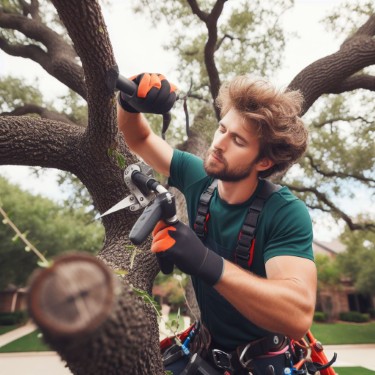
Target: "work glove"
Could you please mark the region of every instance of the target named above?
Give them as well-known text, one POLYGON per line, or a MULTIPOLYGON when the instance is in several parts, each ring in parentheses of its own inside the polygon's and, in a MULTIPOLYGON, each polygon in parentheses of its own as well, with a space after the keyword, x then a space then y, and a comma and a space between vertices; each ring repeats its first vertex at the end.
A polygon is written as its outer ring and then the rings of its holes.
POLYGON ((159 221, 156 226, 152 234, 154 239, 150 250, 158 256, 160 265, 160 259, 163 259, 164 263, 173 263, 183 272, 190 275, 195 275, 211 286, 215 285, 219 280, 223 272, 224 262, 223 258, 207 248, 190 228, 181 222, 173 225, 168 225, 163 221, 159 221))
POLYGON ((138 113, 140 112, 145 113, 164 114, 170 111, 176 100, 176 87, 172 84, 161 74, 147 73, 144 73, 131 77, 130 80, 136 83, 138 87, 136 91, 133 95, 129 95, 123 92, 119 92, 118 100, 120 105, 125 111, 133 113, 138 113))

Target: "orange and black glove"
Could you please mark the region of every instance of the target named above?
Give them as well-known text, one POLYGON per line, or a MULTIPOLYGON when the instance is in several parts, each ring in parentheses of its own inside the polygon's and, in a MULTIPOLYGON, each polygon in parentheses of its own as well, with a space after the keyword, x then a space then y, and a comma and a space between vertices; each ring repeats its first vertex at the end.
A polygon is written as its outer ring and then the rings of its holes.
POLYGON ((131 96, 123 92, 118 95, 118 100, 121 107, 127 112, 138 113, 140 112, 145 113, 164 114, 170 111, 176 100, 176 86, 171 83, 162 74, 147 73, 143 73, 132 77, 129 79, 138 85, 136 92, 131 96))
POLYGON ((159 221, 155 227, 153 233, 152 252, 156 253, 159 259, 159 264, 174 264, 183 272, 190 275, 195 275, 211 286, 215 285, 219 280, 222 274, 224 265, 223 258, 207 248, 189 227, 180 222, 173 225, 168 225, 163 221, 159 221))

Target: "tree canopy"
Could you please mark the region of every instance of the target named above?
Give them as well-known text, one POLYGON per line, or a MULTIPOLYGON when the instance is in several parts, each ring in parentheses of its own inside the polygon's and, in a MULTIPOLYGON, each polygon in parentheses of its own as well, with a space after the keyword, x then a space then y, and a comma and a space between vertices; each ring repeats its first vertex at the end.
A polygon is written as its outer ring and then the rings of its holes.
MULTIPOLYGON (((2 208, 23 234, 24 232, 29 240, 48 260, 59 254, 68 251, 84 251, 95 254, 99 251, 103 242, 103 229, 98 222, 92 222, 91 217, 86 214, 83 209, 79 210, 70 210, 48 199, 23 191, 16 185, 8 183, 4 178, 0 176, 0 203, 2 208)), ((37 266, 37 258, 22 242, 11 228, 5 222, 0 228, 0 238, 1 242, 0 255, 0 289, 12 284, 19 287, 25 286, 30 274, 37 266)))
MULTIPOLYGON (((4 0, 0 3, 0 47, 5 53, 31 59, 87 102, 87 119, 84 126, 75 119, 60 115, 60 111, 45 111, 35 92, 23 97, 14 94, 15 106, 1 107, 0 126, 0 164, 38 166, 70 172, 85 185, 97 210, 103 213, 129 193, 123 182, 123 169, 113 155, 121 154, 127 165, 137 160, 127 147, 117 130, 114 92, 106 86, 108 76, 117 66, 99 1, 35 0, 26 1, 4 0), (28 101, 34 99, 37 107, 27 108, 28 101)), ((351 111, 343 110, 342 103, 348 103, 346 91, 362 90, 365 103, 370 103, 375 81, 369 67, 375 63, 375 16, 373 7, 368 7, 366 18, 351 17, 356 21, 335 53, 320 59, 300 71, 290 83, 288 88, 300 90, 305 98, 303 113, 310 123, 311 149, 299 166, 280 179, 305 199, 309 207, 329 212, 346 222, 352 230, 374 230, 373 217, 355 220, 335 198, 346 190, 346 184, 362 184, 368 189, 374 188, 374 150, 371 146, 374 134, 372 112, 359 105, 351 111), (316 109, 317 115, 309 117, 316 109)), ((269 75, 282 58, 281 51, 285 40, 277 21, 290 3, 256 1, 253 8, 246 8, 249 2, 208 1, 186 0, 155 3, 158 9, 151 9, 156 16, 171 17, 178 28, 174 45, 181 57, 181 80, 186 80, 185 87, 193 87, 189 95, 196 99, 193 131, 182 148, 192 150, 196 149, 201 134, 201 126, 210 118, 218 118, 218 110, 212 104, 221 83, 232 75, 250 70, 269 75), (194 24, 195 33, 191 33, 187 25, 194 24), (195 74, 192 84, 189 74, 195 74)), ((45 336, 75 374, 100 374, 117 373, 124 368, 131 374, 163 374, 158 344, 158 329, 155 311, 134 290, 150 293, 158 268, 155 258, 148 250, 149 243, 143 244, 136 253, 128 250, 131 245, 128 234, 136 219, 136 215, 123 211, 103 218, 105 241, 98 255, 110 268, 125 271, 120 288, 116 288, 113 310, 106 305, 107 319, 94 327, 90 318, 87 324, 90 334, 70 336, 59 342, 46 328, 45 336)), ((154 3, 140 2, 145 10, 154 3)))

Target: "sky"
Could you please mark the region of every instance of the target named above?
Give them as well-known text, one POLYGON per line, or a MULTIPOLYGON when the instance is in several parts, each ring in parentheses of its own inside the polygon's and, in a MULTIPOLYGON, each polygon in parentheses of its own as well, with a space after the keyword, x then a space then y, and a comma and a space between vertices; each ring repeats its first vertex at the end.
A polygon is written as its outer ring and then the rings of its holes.
MULTIPOLYGON (((174 68, 178 63, 174 56, 165 51, 162 47, 168 37, 168 27, 160 24, 155 30, 141 14, 135 15, 130 12, 130 1, 112 0, 112 4, 109 10, 104 10, 104 15, 121 75, 130 76, 143 71, 164 73, 172 82, 177 75, 174 68)), ((321 21, 330 11, 339 4, 340 0, 295 0, 295 7, 282 17, 282 21, 287 32, 297 33, 298 37, 289 41, 286 47, 283 63, 284 67, 276 77, 269 77, 278 87, 285 87, 297 73, 305 67, 318 59, 336 51, 342 42, 326 31, 321 21)), ((65 92, 65 87, 53 78, 35 63, 25 59, 11 57, 0 51, 0 76, 11 74, 23 78, 30 83, 38 76, 40 87, 46 98, 58 96, 65 92)), ((34 176, 28 167, 18 166, 0 166, 0 174, 8 178, 11 182, 19 184, 22 188, 58 201, 62 201, 66 195, 56 183, 57 170, 51 170, 39 177, 34 176)), ((314 228, 316 238, 327 242, 337 236, 340 230, 334 223, 322 218, 323 224, 314 228)))

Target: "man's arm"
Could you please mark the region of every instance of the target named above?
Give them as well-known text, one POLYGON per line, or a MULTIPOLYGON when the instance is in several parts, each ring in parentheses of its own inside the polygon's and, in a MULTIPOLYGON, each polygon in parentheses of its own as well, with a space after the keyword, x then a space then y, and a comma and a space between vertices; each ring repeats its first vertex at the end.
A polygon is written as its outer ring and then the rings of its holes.
POLYGON ((173 149, 168 143, 154 133, 151 129, 145 117, 140 113, 131 113, 124 110, 118 105, 117 117, 119 130, 121 131, 129 148, 139 156, 149 165, 155 170, 165 176, 169 177, 170 171, 170 166, 173 154, 173 149))
POLYGON ((235 307, 238 311, 255 324, 270 331, 284 334, 295 339, 301 339, 311 326, 315 305, 317 281, 316 268, 314 262, 308 259, 291 256, 279 256, 270 259, 266 264, 267 278, 261 278, 224 259, 224 267, 222 275, 215 287, 217 291, 235 307))

